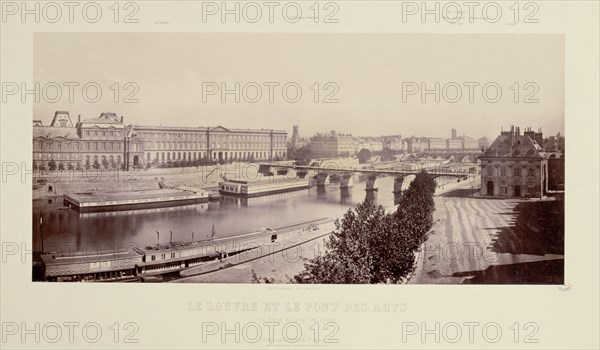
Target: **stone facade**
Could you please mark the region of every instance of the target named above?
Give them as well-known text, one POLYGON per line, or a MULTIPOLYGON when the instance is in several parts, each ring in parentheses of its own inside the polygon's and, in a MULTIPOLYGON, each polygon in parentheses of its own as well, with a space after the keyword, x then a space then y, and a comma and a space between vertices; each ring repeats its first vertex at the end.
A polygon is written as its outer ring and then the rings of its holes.
POLYGON ((313 156, 317 158, 336 158, 342 156, 353 156, 358 150, 360 141, 349 134, 339 134, 332 130, 330 134, 317 134, 310 138, 309 144, 313 156))
POLYGON ((228 162, 232 161, 267 160, 281 160, 287 158, 287 132, 281 130, 261 129, 240 129, 226 128, 221 126, 215 127, 162 127, 134 125, 132 127, 143 142, 144 162, 154 164, 178 161, 192 161, 199 160, 228 162))
POLYGON ((282 130, 260 129, 230 129, 222 127, 175 127, 124 125, 124 119, 113 113, 103 113, 97 118, 83 120, 79 117, 77 123, 73 124, 67 112, 60 111, 56 113, 50 126, 42 126, 41 122, 36 120, 33 125, 33 153, 34 169, 63 170, 82 168, 124 168, 163 164, 173 162, 184 162, 189 165, 191 161, 236 161, 285 159, 287 155, 287 132, 282 130))
POLYGON ((541 132, 534 132, 529 129, 522 135, 519 128, 512 127, 510 131, 503 131, 488 148, 480 159, 481 163, 481 195, 488 196, 513 197, 542 197, 547 189, 548 177, 548 159, 547 155, 540 145, 542 136, 541 132))
POLYGON ((565 183, 565 160, 563 152, 550 152, 548 159, 548 190, 557 191, 564 191, 565 183))

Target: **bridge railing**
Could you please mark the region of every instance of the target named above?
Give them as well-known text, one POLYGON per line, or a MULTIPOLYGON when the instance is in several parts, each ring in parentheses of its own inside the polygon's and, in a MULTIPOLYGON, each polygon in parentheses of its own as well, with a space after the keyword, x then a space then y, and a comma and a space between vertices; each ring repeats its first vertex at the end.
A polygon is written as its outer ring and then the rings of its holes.
POLYGON ((468 177, 470 173, 460 165, 436 164, 432 166, 409 164, 405 164, 388 169, 362 168, 346 168, 335 166, 331 166, 331 164, 323 164, 320 166, 312 166, 277 164, 266 164, 260 164, 260 170, 265 171, 271 171, 278 168, 293 169, 297 171, 310 172, 348 173, 381 174, 387 174, 391 175, 395 174, 402 175, 416 174, 424 170, 432 175, 437 176, 468 177))

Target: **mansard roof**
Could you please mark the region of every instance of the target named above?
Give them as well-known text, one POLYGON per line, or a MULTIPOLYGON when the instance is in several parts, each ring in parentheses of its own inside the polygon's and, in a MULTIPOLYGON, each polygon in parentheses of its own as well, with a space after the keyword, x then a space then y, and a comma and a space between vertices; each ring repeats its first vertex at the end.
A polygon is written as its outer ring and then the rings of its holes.
POLYGON ((108 125, 112 125, 116 127, 119 127, 116 125, 122 125, 123 124, 121 118, 116 115, 116 113, 111 113, 104 112, 98 117, 84 120, 80 123, 83 125, 88 126, 88 124, 96 125, 101 127, 108 124, 108 125))
POLYGON ((33 128, 33 138, 45 138, 47 139, 62 138, 70 140, 78 140, 80 139, 77 133, 76 128, 72 127, 63 127, 41 126, 33 128))
POLYGON ((484 157, 501 157, 505 158, 520 157, 545 157, 546 155, 542 147, 533 139, 526 135, 519 135, 512 133, 503 133, 496 138, 486 151, 484 157))

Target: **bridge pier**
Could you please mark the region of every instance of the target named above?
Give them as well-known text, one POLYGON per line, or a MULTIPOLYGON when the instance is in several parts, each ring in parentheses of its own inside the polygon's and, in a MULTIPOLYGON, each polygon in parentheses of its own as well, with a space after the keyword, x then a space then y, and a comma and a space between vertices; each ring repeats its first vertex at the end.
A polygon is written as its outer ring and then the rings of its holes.
POLYGON ((377 191, 378 189, 374 187, 375 185, 375 181, 377 177, 377 175, 369 175, 367 178, 366 184, 366 188, 365 190, 370 192, 371 191, 377 191))
POLYGON ((319 173, 313 177, 316 180, 318 188, 319 187, 323 187, 325 186, 325 182, 328 176, 328 173, 319 173))
POLYGON ((394 180, 394 186, 393 193, 398 193, 398 194, 402 192, 402 187, 404 180, 404 176, 402 175, 398 175, 400 176, 396 176, 394 180))
POLYGON ((352 187, 353 187, 353 174, 344 174, 340 176, 340 188, 342 189, 346 189, 352 187))
POLYGON ((394 197, 394 205, 398 205, 399 204, 402 197, 402 194, 400 193, 393 193, 394 197))
POLYGON ((374 202, 375 201, 377 197, 376 194, 379 192, 375 191, 366 191, 366 196, 365 198, 366 200, 374 202))

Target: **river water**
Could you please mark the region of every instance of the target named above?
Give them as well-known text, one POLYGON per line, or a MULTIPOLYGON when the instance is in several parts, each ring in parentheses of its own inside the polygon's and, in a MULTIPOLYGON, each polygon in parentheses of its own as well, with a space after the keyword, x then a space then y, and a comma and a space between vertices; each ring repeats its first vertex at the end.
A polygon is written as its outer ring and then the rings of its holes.
MULTIPOLYGON (((80 252, 91 254, 98 251, 119 250, 134 246, 142 246, 156 244, 158 239, 161 243, 168 243, 172 236, 173 241, 196 239, 200 240, 211 236, 214 228, 215 237, 221 237, 259 230, 264 227, 275 228, 298 223, 325 218, 341 218, 346 211, 368 196, 377 204, 389 207, 394 204, 393 177, 383 177, 376 180, 377 192, 365 192, 365 182, 355 178, 354 187, 347 190, 341 190, 338 184, 330 184, 321 189, 314 187, 306 190, 247 199, 232 197, 222 197, 220 202, 215 202, 166 208, 95 213, 80 213, 73 209, 58 209, 64 206, 62 197, 34 200, 32 217, 33 229, 33 250, 40 251, 43 243, 44 251, 61 253, 80 252)), ((408 185, 406 180, 403 189, 408 185)))

